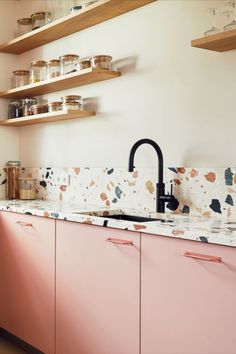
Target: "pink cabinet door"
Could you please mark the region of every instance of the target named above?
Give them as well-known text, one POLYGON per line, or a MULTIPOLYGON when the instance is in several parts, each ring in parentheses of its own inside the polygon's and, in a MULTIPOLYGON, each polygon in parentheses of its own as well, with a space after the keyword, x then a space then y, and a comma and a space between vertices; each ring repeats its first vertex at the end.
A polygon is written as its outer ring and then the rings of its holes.
POLYGON ((47 354, 54 354, 54 304, 55 282, 55 221, 48 219, 26 215, 7 212, 0 212, 0 326, 13 334, 47 354))
POLYGON ((202 244, 198 242, 182 240, 152 235, 143 234, 141 242, 142 246, 141 267, 141 317, 142 321, 141 330, 141 354, 236 354, 236 248, 206 244, 202 244), (209 260, 198 259, 199 255, 191 255, 196 258, 182 256, 185 251, 211 256, 222 257, 222 263, 217 263, 217 258, 207 257, 209 260))
POLYGON ((139 317, 140 237, 138 233, 124 231, 108 228, 69 222, 57 221, 56 262, 57 267, 56 278, 56 354, 139 354, 139 317))

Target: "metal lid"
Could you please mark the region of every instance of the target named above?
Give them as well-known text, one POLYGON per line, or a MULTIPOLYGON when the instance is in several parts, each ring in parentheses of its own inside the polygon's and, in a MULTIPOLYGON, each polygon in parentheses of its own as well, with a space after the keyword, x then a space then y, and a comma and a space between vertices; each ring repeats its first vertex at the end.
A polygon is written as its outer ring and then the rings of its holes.
POLYGON ((41 67, 46 66, 46 61, 42 60, 36 60, 38 61, 33 61, 31 62, 31 66, 36 66, 41 67))
POLYGON ((17 23, 20 24, 27 25, 28 24, 32 24, 32 19, 30 18, 21 18, 17 20, 17 23))
POLYGON ((21 163, 20 161, 9 161, 5 164, 8 166, 12 166, 13 168, 13 166, 18 167, 22 164, 21 163))

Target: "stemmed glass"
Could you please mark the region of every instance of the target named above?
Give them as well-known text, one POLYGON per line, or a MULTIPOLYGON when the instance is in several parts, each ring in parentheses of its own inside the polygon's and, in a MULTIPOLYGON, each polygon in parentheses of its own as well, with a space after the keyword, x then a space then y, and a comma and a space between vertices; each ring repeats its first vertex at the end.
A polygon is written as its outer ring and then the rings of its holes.
POLYGON ((230 8, 228 11, 228 18, 232 13, 232 21, 224 26, 223 28, 226 32, 228 30, 235 29, 236 27, 236 1, 231 1, 227 4, 231 7, 230 8))
MULTIPOLYGON (((219 9, 217 8, 211 8, 207 10, 212 16, 212 27, 208 30, 204 32, 205 37, 206 36, 218 33, 221 31, 220 29, 216 27, 216 16, 219 11, 219 9)), ((236 1, 235 2, 236 4, 236 1)))

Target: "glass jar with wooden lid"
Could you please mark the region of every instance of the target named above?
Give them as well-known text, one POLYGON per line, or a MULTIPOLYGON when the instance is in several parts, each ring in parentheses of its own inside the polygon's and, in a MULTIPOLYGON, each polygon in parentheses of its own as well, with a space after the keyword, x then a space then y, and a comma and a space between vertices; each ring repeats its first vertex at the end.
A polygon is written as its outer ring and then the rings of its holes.
POLYGON ((90 57, 90 62, 92 67, 98 67, 104 69, 108 69, 108 71, 111 67, 111 63, 112 57, 108 55, 98 55, 91 58, 90 57))
POLYGON ((30 32, 31 30, 32 32, 32 19, 30 18, 22 18, 17 20, 18 30, 18 35, 20 36, 30 32))
POLYGON ((29 71, 27 70, 15 70, 14 72, 13 70, 12 83, 12 88, 15 88, 23 86, 29 84, 29 71))
POLYGON ((57 111, 62 110, 62 103, 60 102, 51 102, 47 104, 48 108, 48 112, 53 112, 57 111))
POLYGON ((79 71, 80 70, 86 69, 91 67, 91 64, 89 59, 81 59, 81 61, 80 59, 76 65, 76 69, 79 71))
POLYGON ((82 105, 81 104, 82 99, 81 96, 77 95, 69 95, 61 98, 62 100, 62 106, 63 110, 80 110, 82 105))
POLYGON ((48 111, 48 105, 46 104, 34 104, 36 105, 32 105, 31 108, 32 115, 42 114, 43 113, 47 113, 48 111))
POLYGON ((30 77, 30 83, 35 83, 40 82, 46 80, 46 61, 42 60, 36 60, 38 61, 33 61, 31 62, 30 77))
POLYGON ((18 199, 19 197, 19 189, 18 180, 20 173, 20 168, 21 164, 20 161, 8 161, 6 165, 6 177, 7 181, 6 188, 6 195, 8 199, 18 199))
POLYGON ((60 60, 58 59, 53 59, 46 62, 47 75, 47 79, 50 79, 61 75, 60 70, 60 60))
POLYGON ((32 29, 35 30, 51 22, 51 13, 49 12, 45 12, 41 11, 43 12, 38 12, 34 13, 31 15, 32 23, 32 29))
POLYGON ((71 73, 76 71, 76 64, 77 64, 79 60, 79 56, 75 54, 67 54, 59 57, 60 61, 60 67, 61 75, 63 75, 71 73))

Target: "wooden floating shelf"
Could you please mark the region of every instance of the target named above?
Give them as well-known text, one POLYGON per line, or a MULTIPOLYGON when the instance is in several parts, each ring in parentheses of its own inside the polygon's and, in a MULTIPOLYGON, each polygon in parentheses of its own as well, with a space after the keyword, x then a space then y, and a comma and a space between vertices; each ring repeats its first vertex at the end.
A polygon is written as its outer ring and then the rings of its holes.
POLYGON ((205 49, 218 52, 222 52, 231 50, 236 49, 236 29, 231 29, 233 30, 230 30, 219 33, 213 35, 207 36, 193 40, 191 42, 191 46, 194 47, 205 49))
POLYGON ((80 71, 65 75, 59 76, 55 78, 49 80, 45 80, 39 83, 31 84, 8 90, 0 92, 0 98, 20 98, 38 96, 53 92, 64 90, 84 85, 106 80, 112 79, 121 76, 120 72, 116 71, 109 70, 97 68, 89 68, 80 71))
POLYGON ((76 13, 68 15, 51 23, 5 43, 0 46, 0 52, 16 54, 20 54, 30 50, 41 46, 61 38, 80 31, 120 15, 153 2, 158 0, 101 0, 91 5, 76 13))
POLYGON ((24 117, 0 121, 0 126, 10 126, 15 127, 45 123, 51 122, 62 121, 71 119, 75 119, 85 117, 94 116, 96 112, 92 111, 91 111, 69 110, 62 110, 60 111, 52 112, 35 115, 24 117))

